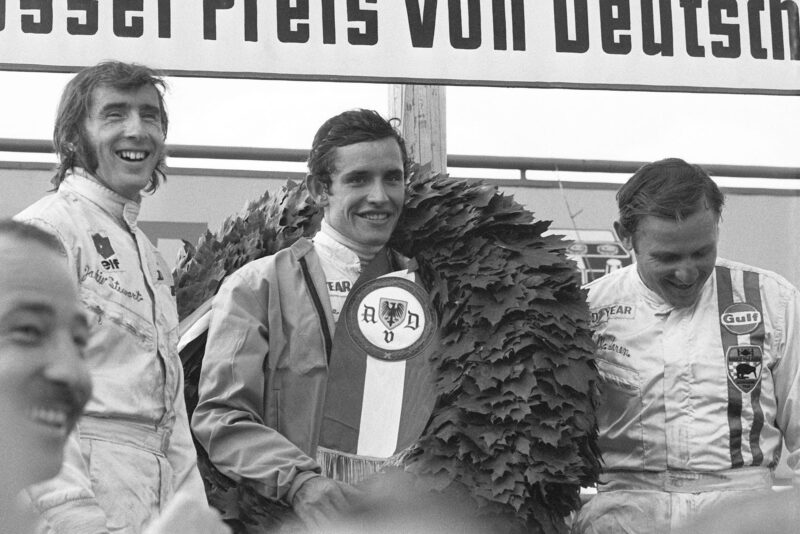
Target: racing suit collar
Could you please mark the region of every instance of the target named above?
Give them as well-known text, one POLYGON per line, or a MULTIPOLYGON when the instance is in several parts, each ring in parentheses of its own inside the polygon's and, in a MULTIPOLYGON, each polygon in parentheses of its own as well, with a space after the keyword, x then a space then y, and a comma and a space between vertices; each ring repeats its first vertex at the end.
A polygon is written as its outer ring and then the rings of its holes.
POLYGON ((353 274, 357 277, 361 271, 361 261, 357 253, 342 243, 336 240, 334 236, 330 234, 330 226, 326 224, 323 218, 321 230, 315 234, 312 240, 315 246, 317 253, 342 269, 353 274))
POLYGON ((122 225, 127 227, 132 231, 136 228, 141 205, 139 201, 128 199, 108 188, 92 177, 85 169, 78 167, 73 167, 67 174, 60 187, 84 197, 108 213, 122 225))

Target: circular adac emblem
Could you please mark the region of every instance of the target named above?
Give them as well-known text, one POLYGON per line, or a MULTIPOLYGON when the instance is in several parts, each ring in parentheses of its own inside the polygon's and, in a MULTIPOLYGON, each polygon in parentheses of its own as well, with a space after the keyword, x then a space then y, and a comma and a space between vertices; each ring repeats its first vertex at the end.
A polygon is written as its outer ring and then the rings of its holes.
POLYGON ((378 278, 365 283, 355 290, 349 299, 351 301, 344 313, 345 327, 355 343, 369 355, 386 361, 397 361, 411 358, 424 351, 433 339, 435 331, 436 321, 425 292, 420 286, 404 278, 388 276, 378 278))
POLYGON ((747 303, 734 303, 726 308, 720 316, 720 323, 730 332, 738 335, 751 333, 758 327, 762 320, 761 313, 753 306, 747 303))

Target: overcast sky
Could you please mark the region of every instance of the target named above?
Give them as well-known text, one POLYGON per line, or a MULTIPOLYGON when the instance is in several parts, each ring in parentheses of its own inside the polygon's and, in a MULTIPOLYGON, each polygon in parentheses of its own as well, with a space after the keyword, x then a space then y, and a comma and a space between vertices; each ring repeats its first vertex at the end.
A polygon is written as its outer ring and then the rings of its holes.
MULTIPOLYGON (((652 160, 674 156, 701 163, 800 167, 800 152, 797 148, 797 125, 800 114, 800 96, 781 96, 512 88, 447 87, 447 141, 449 154, 462 154, 589 159, 652 160)), ((315 130, 327 117, 352 107, 366 107, 387 113, 389 89, 387 85, 314 82, 295 82, 171 77, 167 102, 170 114, 169 143, 260 147, 309 148, 315 130)), ((70 74, 19 72, 1 72, 0 137, 13 138, 50 139, 58 97, 70 74)))

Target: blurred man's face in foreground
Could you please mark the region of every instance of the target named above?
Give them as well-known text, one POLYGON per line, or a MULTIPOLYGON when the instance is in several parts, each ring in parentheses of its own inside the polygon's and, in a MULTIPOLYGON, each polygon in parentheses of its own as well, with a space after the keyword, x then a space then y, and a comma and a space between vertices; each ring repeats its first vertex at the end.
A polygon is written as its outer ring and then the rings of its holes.
POLYGON ((37 242, 0 234, 0 435, 4 476, 15 476, 15 480, 4 480, 3 484, 12 484, 22 487, 56 476, 61 468, 64 445, 91 394, 91 381, 82 356, 88 335, 86 318, 80 307, 75 283, 69 273, 66 258, 37 242))

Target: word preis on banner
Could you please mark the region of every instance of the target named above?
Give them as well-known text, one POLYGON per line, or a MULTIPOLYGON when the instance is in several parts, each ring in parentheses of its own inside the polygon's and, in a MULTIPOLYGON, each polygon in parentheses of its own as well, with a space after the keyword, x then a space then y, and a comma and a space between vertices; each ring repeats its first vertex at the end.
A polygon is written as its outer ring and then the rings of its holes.
POLYGON ((70 70, 108 58, 145 62, 170 73, 296 79, 338 79, 521 86, 640 88, 800 94, 800 7, 797 0, 194 0, 0 0, 0 66, 15 69, 70 70))

